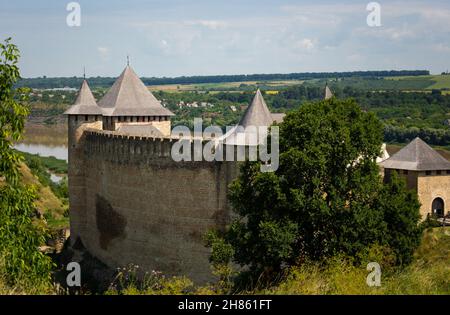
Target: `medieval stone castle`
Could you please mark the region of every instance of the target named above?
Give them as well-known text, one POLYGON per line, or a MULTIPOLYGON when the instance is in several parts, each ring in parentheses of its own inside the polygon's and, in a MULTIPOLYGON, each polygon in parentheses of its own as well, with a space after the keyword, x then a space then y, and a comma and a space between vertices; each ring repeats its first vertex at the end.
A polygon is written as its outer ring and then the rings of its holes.
MULTIPOLYGON (((84 79, 74 105, 68 109, 69 190, 71 243, 81 242, 90 253, 112 268, 124 266, 131 263, 138 265, 144 270, 158 270, 170 274, 186 275, 198 283, 210 280, 212 276, 208 260, 209 250, 204 247, 203 234, 212 227, 224 228, 230 218, 231 210, 227 200, 227 187, 238 174, 238 162, 222 161, 187 161, 175 162, 171 157, 171 149, 177 138, 171 135, 171 118, 174 114, 162 106, 128 65, 104 97, 97 103, 84 79)), ((443 215, 449 212, 450 192, 450 163, 420 139, 416 139, 389 159, 386 151, 378 159, 388 181, 391 172, 395 170, 407 179, 408 186, 416 190, 422 204, 421 213, 424 218, 429 214, 443 215)), ((280 122, 283 118, 282 114, 271 114, 259 90, 238 125, 245 126, 249 125, 268 127, 275 121, 280 122)), ((325 99, 332 97, 331 91, 326 86, 325 99)), ((236 147, 243 144, 234 143, 228 146, 236 147)))

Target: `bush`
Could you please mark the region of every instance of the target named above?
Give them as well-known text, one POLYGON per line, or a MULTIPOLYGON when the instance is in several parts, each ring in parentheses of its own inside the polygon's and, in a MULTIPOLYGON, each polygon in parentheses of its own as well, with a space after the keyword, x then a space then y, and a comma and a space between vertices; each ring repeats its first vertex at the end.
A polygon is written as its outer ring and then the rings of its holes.
POLYGON ((0 188, 0 228, 0 253, 3 258, 5 277, 9 284, 13 284, 19 279, 27 278, 32 282, 45 283, 50 283, 51 279, 50 271, 54 265, 49 257, 39 251, 38 247, 44 244, 48 236, 48 232, 41 225, 33 223, 34 210, 33 201, 36 197, 33 189, 20 186, 11 187, 7 185, 0 188))

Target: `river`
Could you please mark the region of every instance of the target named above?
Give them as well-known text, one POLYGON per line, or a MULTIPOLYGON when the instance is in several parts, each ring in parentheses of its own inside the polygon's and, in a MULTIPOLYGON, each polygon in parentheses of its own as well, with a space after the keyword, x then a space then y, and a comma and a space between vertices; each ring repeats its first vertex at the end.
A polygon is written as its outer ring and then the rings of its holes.
MULTIPOLYGON (((49 126, 33 124, 27 124, 25 128, 24 137, 20 142, 15 144, 14 148, 20 151, 32 154, 37 154, 44 157, 48 157, 52 156, 58 159, 68 161, 67 134, 67 129, 66 125, 55 125, 49 126)), ((64 177, 57 174, 50 173, 51 179, 54 182, 58 182, 64 177)))
POLYGON ((66 146, 51 146, 43 144, 19 143, 15 145, 14 144, 14 148, 20 151, 33 154, 39 154, 40 156, 47 157, 52 156, 58 159, 62 159, 68 161, 68 152, 66 146))

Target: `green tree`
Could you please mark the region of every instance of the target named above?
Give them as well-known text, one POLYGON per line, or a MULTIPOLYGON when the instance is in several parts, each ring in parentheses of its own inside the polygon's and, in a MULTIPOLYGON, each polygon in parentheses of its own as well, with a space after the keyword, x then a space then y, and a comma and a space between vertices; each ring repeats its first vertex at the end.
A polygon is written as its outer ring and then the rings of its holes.
POLYGON ((412 259, 414 250, 419 246, 423 230, 422 226, 417 224, 420 219, 420 205, 415 191, 407 189, 405 181, 399 177, 395 171, 389 181, 381 190, 376 206, 383 212, 388 232, 385 241, 388 246, 394 251, 396 258, 398 264, 409 264, 412 259))
POLYGON ((33 188, 23 186, 20 182, 19 167, 23 157, 12 148, 13 142, 21 138, 28 109, 22 100, 27 91, 14 89, 14 85, 20 77, 18 66, 19 53, 18 49, 14 44, 10 43, 10 39, 6 39, 4 43, 0 43, 0 255, 2 259, 1 264, 5 275, 10 283, 26 280, 49 283, 52 264, 50 258, 39 252, 38 247, 45 242, 46 232, 42 226, 32 221, 35 211, 33 202, 36 197, 33 188))
MULTIPOLYGON (((280 126, 280 166, 275 173, 260 173, 259 162, 246 162, 242 165, 239 177, 232 184, 230 190, 230 201, 238 216, 223 235, 224 244, 231 244, 234 262, 247 267, 251 274, 258 275, 262 272, 268 276, 272 275, 283 267, 300 263, 305 260, 319 260, 339 254, 345 254, 354 257, 374 244, 393 244, 401 236, 406 240, 412 236, 408 234, 417 224, 418 217, 404 224, 402 215, 395 215, 395 220, 388 216, 394 212, 417 210, 417 201, 412 194, 402 200, 408 203, 394 211, 389 206, 390 190, 383 189, 378 167, 375 161, 380 152, 383 134, 382 125, 374 114, 363 112, 353 100, 340 101, 334 98, 327 101, 305 104, 299 109, 288 114, 280 126)), ((399 186, 400 191, 406 195, 406 188, 399 186)), ((215 246, 222 251, 226 250, 226 246, 215 246)))

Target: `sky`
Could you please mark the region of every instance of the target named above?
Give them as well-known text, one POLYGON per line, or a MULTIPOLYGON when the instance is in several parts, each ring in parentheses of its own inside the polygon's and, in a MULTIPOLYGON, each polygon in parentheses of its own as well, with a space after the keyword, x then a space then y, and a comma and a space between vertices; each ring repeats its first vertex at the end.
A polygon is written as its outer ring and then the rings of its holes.
POLYGON ((344 0, 327 1, 251 0, 157 0, 153 1, 131 0, 79 0, 80 12, 80 26, 68 26, 66 17, 74 11, 66 8, 71 1, 61 0, 20 1, 0 0, 0 41, 10 36, 21 52, 20 66, 22 77, 82 76, 84 66, 87 76, 118 76, 125 66, 128 54, 131 65, 140 76, 150 77, 231 74, 312 72, 421 69, 437 73, 450 69, 450 1, 430 0, 423 1, 399 0, 379 1, 381 26, 368 26, 367 17, 371 12, 366 8, 370 1, 344 0))

